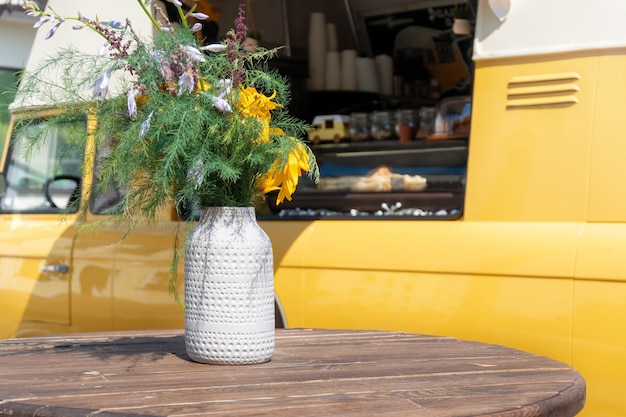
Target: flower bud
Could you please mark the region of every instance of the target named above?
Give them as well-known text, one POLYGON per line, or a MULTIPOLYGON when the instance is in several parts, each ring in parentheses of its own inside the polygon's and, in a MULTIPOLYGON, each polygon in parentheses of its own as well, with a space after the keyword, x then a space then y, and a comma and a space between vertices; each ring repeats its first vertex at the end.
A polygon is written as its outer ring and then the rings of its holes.
POLYGON ((38 28, 43 25, 43 24, 49 20, 50 19, 46 16, 44 16, 42 15, 38 21, 33 25, 33 28, 38 28))
POLYGON ((198 20, 206 20, 210 17, 209 16, 203 13, 199 12, 193 12, 195 13, 191 13, 191 16, 198 20))
POLYGON ((49 39, 50 38, 55 34, 61 23, 62 22, 59 22, 49 30, 45 37, 45 39, 49 39))
POLYGON ((200 47, 201 50, 207 50, 211 52, 219 52, 223 51, 228 48, 227 47, 226 45, 218 43, 214 43, 216 44, 212 44, 205 46, 200 47))

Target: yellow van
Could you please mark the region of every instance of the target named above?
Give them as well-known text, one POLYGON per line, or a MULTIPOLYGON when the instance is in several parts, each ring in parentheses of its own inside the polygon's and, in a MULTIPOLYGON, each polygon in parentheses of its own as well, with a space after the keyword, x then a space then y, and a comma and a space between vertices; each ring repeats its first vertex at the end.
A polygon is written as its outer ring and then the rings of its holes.
MULTIPOLYGON (((581 415, 609 417, 626 416, 626 184, 626 100, 626 30, 620 18, 626 15, 626 2, 619 0, 552 2, 533 0, 470 0, 475 18, 471 41, 451 34, 453 0, 428 0, 412 2, 390 1, 383 8, 354 8, 355 23, 373 31, 382 12, 431 27, 413 33, 429 33, 426 71, 449 79, 453 59, 471 51, 472 60, 459 82, 444 81, 440 98, 467 94, 467 80, 471 81, 471 122, 469 136, 414 140, 406 144, 393 140, 315 145, 322 176, 319 185, 303 183, 288 206, 260 208, 260 223, 272 239, 275 263, 275 288, 278 318, 285 326, 393 330, 450 336, 505 345, 558 359, 575 367, 587 380, 587 404, 581 415)), ((75 234, 74 214, 60 215, 71 198, 82 198, 79 204, 91 204, 90 221, 97 221, 116 196, 102 196, 88 203, 79 185, 92 182, 92 169, 81 172, 81 161, 94 152, 64 158, 64 165, 55 164, 63 153, 64 134, 61 128, 29 162, 19 156, 23 138, 13 136, 5 147, 1 166, 6 185, 0 208, 0 338, 95 330, 182 327, 182 312, 166 292, 172 233, 178 221, 174 210, 162 213, 162 227, 140 229, 121 242, 116 230, 75 234)), ((18 106, 13 109, 13 120, 29 115, 18 106)), ((426 107, 436 107, 437 101, 419 100, 426 107)), ((87 119, 75 122, 86 127, 87 119)))

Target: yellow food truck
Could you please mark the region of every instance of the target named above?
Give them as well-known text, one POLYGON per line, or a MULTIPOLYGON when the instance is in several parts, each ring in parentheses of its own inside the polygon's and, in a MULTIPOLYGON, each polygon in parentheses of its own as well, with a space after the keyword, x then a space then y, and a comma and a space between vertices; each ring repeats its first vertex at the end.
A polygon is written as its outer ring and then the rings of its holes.
MULTIPOLYGON (((626 416, 626 231, 626 99, 626 3, 622 0, 569 1, 511 0, 469 0, 471 33, 458 35, 453 29, 456 0, 350 1, 350 19, 364 54, 394 56, 398 89, 373 101, 371 111, 390 111, 398 123, 403 110, 413 110, 419 119, 412 138, 312 143, 322 175, 318 184, 302 181, 291 202, 257 208, 260 223, 273 242, 277 323, 291 327, 393 330, 449 336, 505 345, 558 359, 575 367, 587 381, 587 404, 581 416, 626 416), (392 32, 400 42, 380 44, 392 32), (411 71, 403 71, 402 62, 410 62, 411 71)), ((65 158, 59 168, 65 136, 61 128, 29 161, 19 153, 26 139, 9 133, 0 166, 6 184, 0 204, 0 338, 96 330, 183 327, 182 311, 167 293, 172 233, 179 221, 175 210, 163 212, 159 228, 140 227, 120 243, 120 230, 76 233, 75 214, 62 215, 63 182, 56 196, 48 191, 51 180, 73 178, 83 185, 93 182, 91 169, 81 171, 83 160, 94 152, 65 158)), ((81 11, 91 8, 103 19, 129 0, 111 0, 102 10, 95 0, 81 2, 81 11)), ((38 33, 29 60, 46 55, 45 33, 38 33)), ((92 206, 88 221, 100 220, 106 201, 79 201, 92 206)), ((77 2, 50 1, 59 12, 75 13, 77 2)), ((17 100, 12 109, 12 120, 30 116, 17 100)), ((303 96, 324 101, 329 92, 314 91, 303 96)), ((327 114, 340 114, 333 100, 326 100, 327 114)))

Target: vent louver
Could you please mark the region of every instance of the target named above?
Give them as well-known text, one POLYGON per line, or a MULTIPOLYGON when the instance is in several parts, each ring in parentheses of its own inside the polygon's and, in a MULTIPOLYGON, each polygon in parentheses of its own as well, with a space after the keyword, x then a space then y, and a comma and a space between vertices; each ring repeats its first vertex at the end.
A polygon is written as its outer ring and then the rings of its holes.
POLYGON ((572 72, 565 73, 545 74, 529 76, 520 76, 511 78, 507 86, 507 109, 536 108, 545 108, 569 106, 578 103, 578 99, 575 94, 580 90, 577 83, 580 78, 579 74, 572 72))

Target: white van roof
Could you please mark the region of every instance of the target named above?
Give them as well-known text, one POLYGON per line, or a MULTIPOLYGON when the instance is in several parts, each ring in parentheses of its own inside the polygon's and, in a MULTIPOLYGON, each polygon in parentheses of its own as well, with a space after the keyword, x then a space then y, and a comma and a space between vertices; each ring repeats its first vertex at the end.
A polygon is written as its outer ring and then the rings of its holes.
POLYGON ((626 14, 626 0, 479 0, 478 12, 473 56, 474 60, 587 50, 622 48, 626 46, 626 26, 623 21, 626 14))

